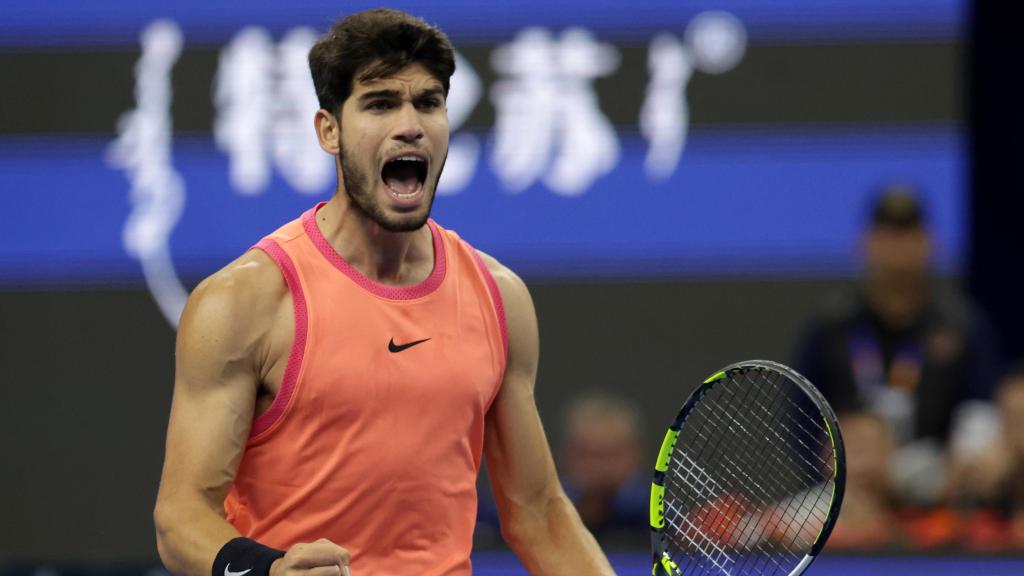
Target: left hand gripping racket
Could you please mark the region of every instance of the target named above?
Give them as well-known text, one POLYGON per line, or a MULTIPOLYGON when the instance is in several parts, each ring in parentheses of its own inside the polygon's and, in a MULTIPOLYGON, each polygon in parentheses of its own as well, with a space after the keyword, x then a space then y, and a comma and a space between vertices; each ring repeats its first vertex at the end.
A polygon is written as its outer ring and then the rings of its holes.
POLYGON ((808 568, 823 547, 839 514, 845 486, 845 451, 835 415, 823 397, 804 377, 786 366, 774 362, 754 360, 731 365, 711 376, 688 397, 666 434, 655 467, 650 502, 654 576, 799 576, 808 568))

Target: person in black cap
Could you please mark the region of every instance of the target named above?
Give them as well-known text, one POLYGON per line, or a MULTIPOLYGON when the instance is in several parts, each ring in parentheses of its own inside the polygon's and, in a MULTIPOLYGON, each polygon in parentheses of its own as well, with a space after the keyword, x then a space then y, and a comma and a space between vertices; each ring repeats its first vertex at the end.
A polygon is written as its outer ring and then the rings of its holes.
POLYGON ((919 193, 914 187, 900 184, 884 186, 872 203, 862 247, 864 268, 856 289, 833 298, 809 324, 797 349, 796 368, 813 382, 839 413, 871 413, 887 426, 895 447, 892 470, 896 493, 907 502, 933 503, 941 496, 945 475, 945 451, 957 409, 970 399, 988 399, 1000 365, 991 327, 965 296, 949 286, 940 286, 934 280, 930 265, 933 245, 919 193))

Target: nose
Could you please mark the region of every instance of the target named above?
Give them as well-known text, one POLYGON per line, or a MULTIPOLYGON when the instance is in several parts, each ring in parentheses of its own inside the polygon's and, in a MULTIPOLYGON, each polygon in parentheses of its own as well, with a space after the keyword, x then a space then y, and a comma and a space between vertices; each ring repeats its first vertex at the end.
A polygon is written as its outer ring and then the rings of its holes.
POLYGON ((406 102, 401 107, 398 114, 395 127, 392 138, 400 141, 404 143, 414 143, 421 139, 424 135, 423 128, 419 114, 415 107, 412 103, 406 102))

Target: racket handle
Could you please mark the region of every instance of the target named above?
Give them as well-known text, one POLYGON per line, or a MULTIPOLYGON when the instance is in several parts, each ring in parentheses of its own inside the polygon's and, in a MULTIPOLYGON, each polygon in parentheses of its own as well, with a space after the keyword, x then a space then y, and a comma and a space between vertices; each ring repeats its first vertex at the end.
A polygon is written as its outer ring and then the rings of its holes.
POLYGON ((653 576, 678 576, 681 574, 675 562, 671 558, 664 554, 663 556, 654 558, 652 573, 653 576))

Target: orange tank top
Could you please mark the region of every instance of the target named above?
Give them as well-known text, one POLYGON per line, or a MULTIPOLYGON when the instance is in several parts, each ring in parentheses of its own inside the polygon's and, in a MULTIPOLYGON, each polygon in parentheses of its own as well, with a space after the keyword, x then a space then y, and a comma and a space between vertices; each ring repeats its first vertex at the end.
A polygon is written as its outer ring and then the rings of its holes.
POLYGON ((256 244, 279 265, 292 296, 296 322, 294 340, 279 392, 269 408, 256 418, 234 483, 225 501, 226 518, 245 536, 279 549, 325 537, 350 551, 352 573, 359 576, 468 575, 477 504, 476 481, 481 461, 485 417, 503 378, 508 346, 503 307, 497 285, 475 250, 454 233, 428 221, 433 240, 434 268, 428 279, 415 286, 395 287, 373 282, 341 258, 321 234, 314 219, 320 204, 256 244))

